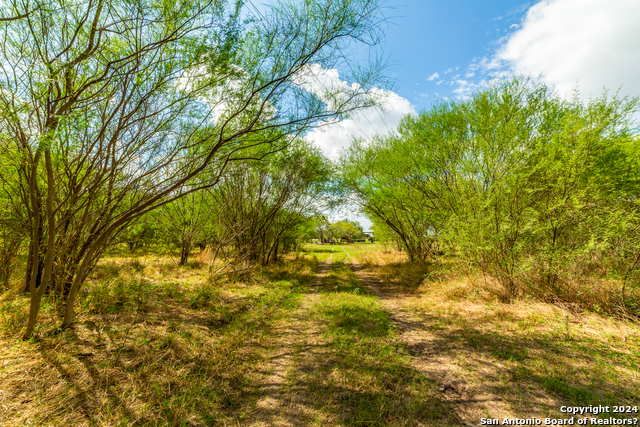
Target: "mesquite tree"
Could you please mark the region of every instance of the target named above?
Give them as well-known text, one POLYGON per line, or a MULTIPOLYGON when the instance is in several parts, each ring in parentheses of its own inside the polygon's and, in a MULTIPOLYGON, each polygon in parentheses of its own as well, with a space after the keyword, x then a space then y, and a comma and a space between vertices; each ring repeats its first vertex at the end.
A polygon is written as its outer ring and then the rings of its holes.
POLYGON ((247 270, 256 265, 265 265, 276 260, 285 247, 295 241, 299 226, 307 222, 319 212, 331 190, 332 165, 320 152, 318 148, 303 140, 297 138, 285 149, 270 156, 268 162, 249 161, 235 164, 227 172, 216 189, 211 192, 215 223, 215 243, 213 266, 220 251, 225 254, 226 262, 211 272, 215 275, 223 272, 227 266, 237 272, 247 270))
POLYGON ((452 253, 459 254, 467 265, 476 265, 499 281, 509 296, 538 295, 548 299, 569 298, 577 285, 597 271, 622 282, 620 301, 614 301, 625 309, 638 310, 624 300, 637 277, 640 248, 637 237, 640 221, 640 157, 638 129, 634 126, 633 117, 639 100, 602 96, 582 103, 579 98, 563 99, 542 83, 520 78, 495 82, 466 100, 441 102, 428 111, 404 118, 396 135, 377 139, 367 145, 356 141, 342 156, 342 180, 350 196, 356 199, 367 214, 393 231, 403 243, 412 259, 437 254, 439 245, 447 245, 452 253))
POLYGON ((156 218, 159 222, 165 241, 169 244, 176 246, 180 249, 179 265, 183 265, 187 263, 192 249, 195 245, 207 241, 211 233, 211 215, 215 209, 212 205, 213 200, 207 190, 200 190, 189 194, 161 207, 156 214, 156 218))
POLYGON ((29 236, 28 288, 30 292, 30 314, 24 337, 28 339, 34 328, 42 297, 47 290, 56 290, 66 301, 62 329, 72 325, 75 301, 83 282, 109 243, 136 218, 190 192, 217 185, 217 177, 194 185, 195 179, 205 169, 217 171, 219 177, 230 162, 244 157, 244 149, 265 143, 276 150, 315 125, 375 103, 366 90, 376 78, 375 70, 359 70, 353 78, 358 85, 317 86, 318 72, 343 65, 352 43, 376 44, 380 26, 379 0, 282 1, 267 8, 266 12, 240 23, 243 1, 212 0, 166 1, 136 0, 35 1, 23 3, 7 0, 0 2, 0 137, 0 146, 9 170, 18 174, 19 193, 27 212, 29 236))

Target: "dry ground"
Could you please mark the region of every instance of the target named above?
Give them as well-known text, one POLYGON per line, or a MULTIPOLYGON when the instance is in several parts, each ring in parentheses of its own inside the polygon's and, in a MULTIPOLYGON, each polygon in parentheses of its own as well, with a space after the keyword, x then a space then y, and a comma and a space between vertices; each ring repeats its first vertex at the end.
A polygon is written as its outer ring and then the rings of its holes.
POLYGON ((553 305, 532 301, 500 302, 499 291, 492 284, 473 277, 448 277, 437 271, 410 272, 401 253, 377 252, 349 258, 358 277, 373 294, 380 298, 382 304, 401 333, 400 339, 411 356, 411 366, 435 382, 446 401, 467 425, 479 425, 482 418, 538 418, 571 418, 559 411, 562 406, 629 405, 633 411, 623 414, 610 412, 598 414, 602 418, 629 418, 633 423, 639 415, 635 408, 640 402, 640 329, 636 323, 586 312, 576 313, 553 305))
POLYGON ((329 263, 321 263, 307 295, 291 318, 287 319, 280 324, 276 344, 276 351, 269 359, 268 366, 271 370, 271 374, 267 377, 262 385, 263 395, 258 401, 256 406, 257 410, 252 425, 257 426, 294 426, 303 425, 307 421, 321 416, 314 410, 304 387, 287 387, 290 377, 295 370, 295 363, 302 358, 325 357, 327 344, 321 335, 322 327, 317 320, 310 318, 309 311, 316 304, 319 297, 317 290, 321 286, 323 278, 328 274, 329 263))
MULTIPOLYGON (((77 325, 62 334, 51 334, 58 308, 53 300, 45 304, 37 338, 27 343, 17 340, 26 315, 26 298, 5 296, 0 301, 0 426, 110 426, 115 425, 228 426, 401 426, 480 425, 481 418, 568 418, 559 412, 560 406, 615 405, 637 406, 640 401, 640 328, 634 323, 590 313, 575 313, 553 305, 532 301, 502 302, 492 284, 464 274, 448 274, 435 267, 417 269, 407 263, 402 254, 374 245, 308 245, 302 255, 234 282, 209 282, 206 277, 206 264, 197 262, 181 268, 164 258, 111 258, 101 262, 80 301, 77 325)), ((604 413, 599 417, 636 418, 637 413, 622 414, 604 413)))

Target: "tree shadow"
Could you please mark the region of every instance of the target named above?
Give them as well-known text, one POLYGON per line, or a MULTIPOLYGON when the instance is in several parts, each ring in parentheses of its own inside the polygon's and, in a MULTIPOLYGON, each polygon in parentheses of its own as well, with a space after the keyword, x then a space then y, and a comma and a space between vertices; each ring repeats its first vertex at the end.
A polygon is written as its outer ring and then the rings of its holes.
MULTIPOLYGON (((413 364, 419 371, 437 383, 442 392, 451 391, 448 401, 460 405, 478 400, 477 396, 490 396, 492 401, 501 402, 520 418, 553 416, 568 418, 558 410, 563 405, 578 406, 601 405, 605 406, 632 405, 640 399, 640 380, 631 373, 640 369, 640 355, 612 346, 607 338, 599 339, 572 330, 569 322, 561 319, 546 319, 554 323, 531 327, 515 318, 499 318, 486 314, 471 316, 458 311, 429 309, 426 304, 415 310, 405 297, 411 297, 416 301, 416 294, 404 292, 400 286, 393 286, 355 266, 354 270, 360 273, 367 288, 394 310, 389 310, 393 324, 398 328, 406 351, 412 356, 413 364)), ((622 414, 602 413, 598 416, 624 418, 622 414)), ((480 413, 485 404, 476 404, 480 413)), ((420 298, 429 298, 428 291, 420 298)))
POLYGON ((312 255, 314 254, 321 253, 334 253, 334 251, 339 248, 335 245, 324 244, 326 245, 317 245, 312 247, 314 248, 305 248, 304 253, 312 255))
MULTIPOLYGON (((49 368, 55 369, 66 384, 68 393, 73 394, 72 398, 66 401, 67 405, 80 412, 85 419, 92 425, 96 425, 99 421, 94 417, 106 404, 116 412, 121 420, 136 425, 144 424, 147 420, 142 416, 138 416, 130 406, 116 393, 117 383, 115 379, 109 379, 105 372, 99 368, 98 364, 93 361, 93 357, 97 354, 102 353, 101 347, 85 341, 81 352, 74 353, 68 352, 62 358, 56 348, 50 348, 43 346, 39 346, 38 351, 49 368), (84 377, 86 373, 90 377, 88 381, 84 377)), ((65 336, 79 339, 74 331, 69 331, 65 336)), ((43 418, 48 418, 46 413, 43 418)))
MULTIPOLYGON (((16 400, 22 392, 34 398, 51 401, 51 405, 39 405, 33 413, 40 419, 68 425, 214 425, 246 419, 261 394, 257 378, 264 374, 261 370, 270 336, 278 333, 273 315, 292 295, 286 291, 294 285, 274 284, 259 292, 252 291, 227 298, 212 294, 213 303, 193 310, 190 298, 182 296, 175 299, 162 293, 150 297, 136 309, 127 301, 118 313, 93 315, 89 320, 75 324, 60 334, 43 336, 35 345, 39 372, 46 373, 50 390, 24 384, 14 390, 16 400)), ((287 277, 302 282, 309 279, 301 271, 287 277)))
POLYGON ((387 315, 352 274, 347 263, 333 263, 330 272, 318 287, 321 298, 312 315, 321 323, 323 344, 304 348, 289 375, 289 380, 284 397, 285 407, 270 408, 266 418, 274 422, 284 420, 290 425, 337 425, 352 426, 361 425, 386 426, 464 425, 453 410, 441 397, 434 382, 410 366, 408 354, 397 340, 397 334, 387 315))

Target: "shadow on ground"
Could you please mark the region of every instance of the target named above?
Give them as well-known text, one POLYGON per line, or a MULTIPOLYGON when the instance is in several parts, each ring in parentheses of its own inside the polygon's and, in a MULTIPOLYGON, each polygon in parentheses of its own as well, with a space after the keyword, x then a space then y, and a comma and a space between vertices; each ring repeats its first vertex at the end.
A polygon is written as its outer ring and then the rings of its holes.
MULTIPOLYGON (((429 291, 420 295, 401 286, 386 283, 374 274, 358 265, 351 267, 362 281, 365 287, 379 298, 400 333, 400 338, 406 350, 412 357, 412 366, 437 384, 440 391, 467 423, 478 424, 481 417, 549 417, 568 418, 558 410, 563 405, 577 406, 600 405, 635 405, 640 398, 640 379, 632 373, 639 371, 640 355, 613 345, 606 339, 598 339, 573 331, 571 324, 561 319, 547 319, 555 324, 544 324, 539 328, 531 327, 519 319, 498 318, 494 315, 469 316, 458 311, 439 309, 424 303, 429 297, 429 291)), ((629 415, 601 413, 600 417, 625 418, 629 415)))

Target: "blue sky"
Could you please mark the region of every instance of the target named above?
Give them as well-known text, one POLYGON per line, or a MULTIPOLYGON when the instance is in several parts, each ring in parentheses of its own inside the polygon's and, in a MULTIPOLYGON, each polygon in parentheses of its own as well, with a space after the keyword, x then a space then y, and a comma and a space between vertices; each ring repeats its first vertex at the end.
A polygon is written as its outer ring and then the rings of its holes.
POLYGON ((307 135, 331 158, 337 158, 341 149, 349 145, 353 137, 370 139, 373 135, 393 131, 402 117, 430 107, 436 99, 463 99, 495 78, 507 78, 512 75, 539 77, 563 96, 572 96, 577 88, 582 99, 602 94, 604 89, 630 96, 640 96, 640 0, 542 0, 527 2, 514 1, 428 0, 387 0, 385 12, 389 23, 380 50, 391 59, 387 74, 396 84, 384 100, 385 115, 373 110, 360 112, 342 122, 318 128, 307 135))
MULTIPOLYGON (((493 79, 521 75, 539 78, 555 89, 560 96, 570 97, 576 94, 583 100, 603 94, 604 90, 624 96, 640 96, 640 0, 534 0, 530 1, 484 0, 387 0, 384 11, 388 24, 380 50, 391 62, 385 74, 395 83, 391 90, 380 90, 384 95, 384 114, 374 109, 361 111, 342 121, 313 130, 306 137, 320 147, 329 158, 336 159, 342 149, 348 146, 354 137, 369 139, 375 134, 391 133, 405 114, 414 114, 433 105, 435 99, 463 100, 493 79)), ((345 85, 337 70, 322 70, 323 78, 345 85)), ((354 216, 355 214, 338 213, 334 216, 354 216)), ((366 227, 369 221, 361 220, 366 227)))
POLYGON ((429 107, 436 96, 444 97, 454 95, 453 91, 458 85, 450 85, 456 75, 460 79, 468 79, 463 76, 469 73, 467 69, 474 59, 483 57, 489 54, 498 46, 501 39, 514 30, 532 2, 451 0, 445 1, 419 0, 392 0, 387 3, 385 15, 389 16, 389 22, 384 43, 382 47, 386 55, 390 55, 392 64, 389 69, 388 75, 396 81, 397 86, 396 93, 409 100, 418 110, 429 107))

